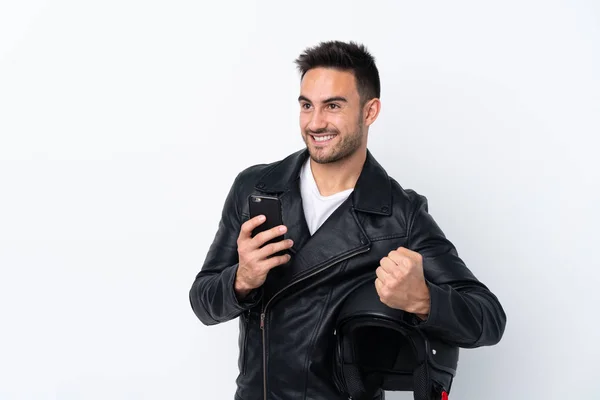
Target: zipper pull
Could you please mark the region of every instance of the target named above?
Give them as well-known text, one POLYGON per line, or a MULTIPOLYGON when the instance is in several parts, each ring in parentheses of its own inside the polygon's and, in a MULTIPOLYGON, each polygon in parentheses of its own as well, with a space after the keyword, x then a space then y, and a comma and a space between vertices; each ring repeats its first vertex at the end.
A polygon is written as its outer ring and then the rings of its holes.
POLYGON ((264 329, 264 323, 265 317, 265 313, 263 313, 265 312, 261 313, 260 320, 260 329, 264 329))

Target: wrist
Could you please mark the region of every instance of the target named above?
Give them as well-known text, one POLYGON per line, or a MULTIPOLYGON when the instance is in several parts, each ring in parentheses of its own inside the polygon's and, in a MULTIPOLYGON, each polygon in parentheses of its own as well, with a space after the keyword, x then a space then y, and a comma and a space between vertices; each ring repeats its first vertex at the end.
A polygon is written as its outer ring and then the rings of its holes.
POLYGON ((243 300, 244 298, 248 296, 252 289, 237 280, 236 279, 234 286, 234 290, 239 300, 243 300))
POLYGON ((426 320, 430 312, 431 301, 429 289, 425 283, 423 293, 413 312, 415 314, 420 318, 426 320))

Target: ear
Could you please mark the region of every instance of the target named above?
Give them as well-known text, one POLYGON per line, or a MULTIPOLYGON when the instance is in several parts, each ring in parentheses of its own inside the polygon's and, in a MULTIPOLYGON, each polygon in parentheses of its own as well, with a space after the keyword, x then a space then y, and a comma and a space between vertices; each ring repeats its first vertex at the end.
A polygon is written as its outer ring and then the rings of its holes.
POLYGON ((367 127, 374 123, 378 116, 381 108, 381 102, 378 98, 374 98, 368 101, 367 101, 363 108, 363 113, 365 124, 367 127))

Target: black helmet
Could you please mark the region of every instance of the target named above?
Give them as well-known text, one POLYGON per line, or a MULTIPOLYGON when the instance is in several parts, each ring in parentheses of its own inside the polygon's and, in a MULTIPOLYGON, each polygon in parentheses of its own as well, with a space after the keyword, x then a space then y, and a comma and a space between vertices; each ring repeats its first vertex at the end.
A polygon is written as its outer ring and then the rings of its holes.
POLYGON ((459 355, 459 348, 447 344, 432 337, 426 337, 416 324, 416 315, 389 307, 381 302, 373 280, 369 280, 351 293, 343 303, 336 322, 336 346, 334 360, 334 379, 338 389, 354 400, 370 400, 380 391, 413 391, 415 400, 447 399, 457 367, 459 355))

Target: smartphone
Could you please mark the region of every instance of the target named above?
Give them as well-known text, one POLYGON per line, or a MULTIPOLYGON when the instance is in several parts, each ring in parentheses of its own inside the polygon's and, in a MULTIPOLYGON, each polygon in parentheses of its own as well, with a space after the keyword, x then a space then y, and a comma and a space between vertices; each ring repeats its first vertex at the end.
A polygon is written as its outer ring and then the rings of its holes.
MULTIPOLYGON (((271 196, 261 195, 249 195, 249 208, 250 218, 253 218, 259 215, 263 215, 266 217, 266 221, 253 230, 252 237, 256 236, 259 233, 283 224, 281 202, 279 198, 271 196)), ((281 235, 266 242, 264 245, 277 242, 284 239, 284 235, 281 235)), ((286 251, 282 251, 273 254, 272 256, 277 256, 286 254, 286 251)))

